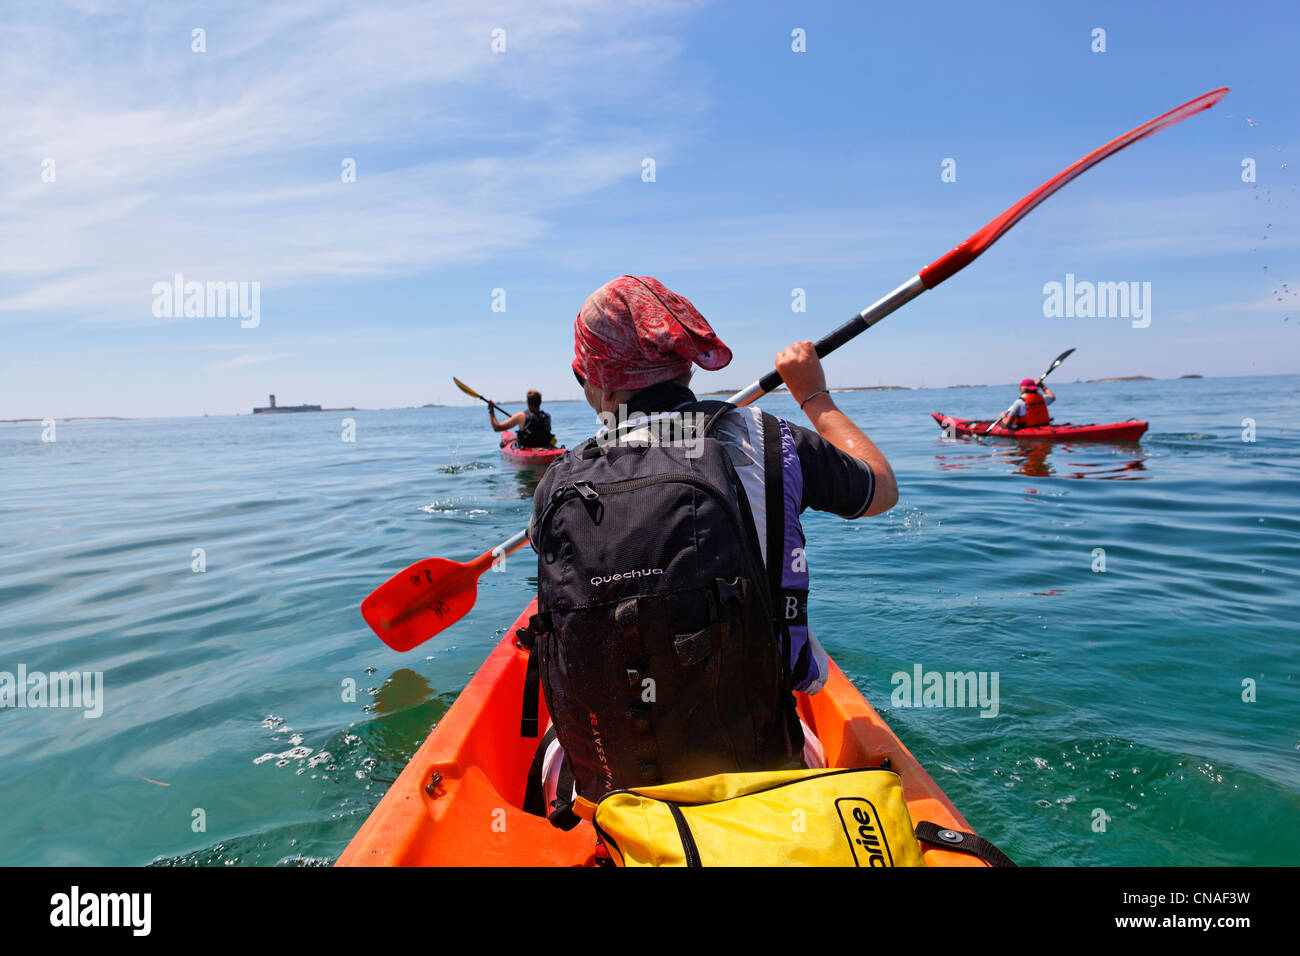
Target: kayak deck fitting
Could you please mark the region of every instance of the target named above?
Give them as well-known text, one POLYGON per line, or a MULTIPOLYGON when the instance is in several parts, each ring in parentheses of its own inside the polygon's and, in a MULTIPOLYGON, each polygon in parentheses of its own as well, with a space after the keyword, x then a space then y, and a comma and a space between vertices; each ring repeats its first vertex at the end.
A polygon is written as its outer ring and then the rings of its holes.
MULTIPOLYGON (((336 866, 594 866, 595 832, 587 822, 566 833, 521 809, 528 771, 539 739, 520 737, 520 709, 528 654, 514 646, 515 629, 525 626, 536 607, 535 600, 517 619, 419 749, 341 855, 336 866)), ((877 767, 885 757, 900 775, 912 819, 966 832, 973 829, 833 661, 825 688, 814 697, 796 694, 800 715, 822 741, 828 767, 877 767)), ((927 866, 987 866, 980 858, 922 843, 927 866)), ((549 722, 542 701, 542 731, 549 722)))
POLYGON ((1020 440, 1079 440, 1129 442, 1137 442, 1147 429, 1148 423, 1144 421, 1132 420, 1116 423, 1076 425, 1067 423, 1015 429, 1008 429, 1000 424, 988 433, 992 420, 969 420, 949 416, 936 412, 931 415, 940 427, 959 435, 983 435, 987 432, 990 437, 1010 438, 1020 440))

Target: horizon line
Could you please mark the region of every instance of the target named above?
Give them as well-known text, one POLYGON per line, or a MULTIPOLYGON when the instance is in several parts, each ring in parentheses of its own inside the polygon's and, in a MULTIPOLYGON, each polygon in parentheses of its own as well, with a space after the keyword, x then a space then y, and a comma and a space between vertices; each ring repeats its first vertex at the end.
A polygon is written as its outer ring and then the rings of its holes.
MULTIPOLYGON (((153 416, 76 415, 63 417, 0 419, 0 425, 41 424, 48 420, 58 423, 83 422, 178 420, 203 418, 264 417, 251 412, 242 412, 189 415, 153 416)), ((1169 378, 1146 376, 1127 376, 1099 379, 1066 381, 1065 384, 1116 384, 1127 382, 1270 377, 1282 377, 1300 375, 1300 371, 1277 373, 1257 373, 1250 375, 1214 375, 1191 373, 1169 378)), ((868 391, 912 391, 945 390, 956 388, 1015 388, 1016 382, 1002 383, 957 383, 939 386, 903 386, 887 385, 865 386, 830 386, 827 390, 833 393, 868 391)), ((302 412, 287 412, 283 414, 318 414, 343 411, 385 411, 418 410, 433 408, 468 408, 477 407, 473 402, 462 404, 428 403, 423 404, 372 408, 356 407, 323 408, 318 411, 302 412)), ((576 403, 583 402, 582 398, 547 399, 548 404, 576 403)), ((730 390, 721 389, 695 393, 701 396, 734 394, 730 390)), ((780 395, 784 390, 778 389, 765 395, 780 395)), ((513 399, 509 401, 522 404, 524 399, 513 399)))

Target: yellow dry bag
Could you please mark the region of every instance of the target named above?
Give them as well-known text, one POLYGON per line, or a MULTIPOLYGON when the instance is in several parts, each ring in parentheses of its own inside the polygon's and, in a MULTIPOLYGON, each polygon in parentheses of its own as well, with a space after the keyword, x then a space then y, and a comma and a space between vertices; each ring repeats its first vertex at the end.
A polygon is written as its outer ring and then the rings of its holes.
POLYGON ((608 793, 595 807, 593 821, 614 861, 621 866, 820 866, 873 867, 924 866, 924 862, 898 774, 885 768, 827 769, 725 774, 683 782, 608 793))

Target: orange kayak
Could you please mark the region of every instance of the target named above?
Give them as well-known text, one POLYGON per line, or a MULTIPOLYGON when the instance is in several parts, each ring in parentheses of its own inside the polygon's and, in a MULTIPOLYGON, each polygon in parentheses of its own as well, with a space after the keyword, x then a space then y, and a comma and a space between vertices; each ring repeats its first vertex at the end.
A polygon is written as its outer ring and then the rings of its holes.
MULTIPOLYGON (((338 859, 336 866, 594 866, 595 831, 586 821, 567 833, 521 809, 528 770, 539 740, 519 737, 519 720, 527 653, 514 647, 514 634, 535 610, 535 602, 523 612, 423 744, 338 859)), ((813 696, 796 695, 801 717, 822 742, 828 767, 877 767, 886 756, 900 775, 912 819, 962 831, 972 831, 964 818, 833 661, 824 690, 813 696)), ((986 866, 979 858, 921 843, 927 866, 986 866)))

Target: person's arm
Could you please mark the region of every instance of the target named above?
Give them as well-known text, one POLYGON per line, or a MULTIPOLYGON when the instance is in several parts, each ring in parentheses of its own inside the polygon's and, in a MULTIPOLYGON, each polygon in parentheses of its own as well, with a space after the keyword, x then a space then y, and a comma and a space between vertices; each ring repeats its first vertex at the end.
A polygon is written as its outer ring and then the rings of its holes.
POLYGON ((776 356, 775 366, 792 395, 802 408, 819 435, 844 453, 867 463, 875 476, 875 491, 870 504, 864 514, 873 515, 889 510, 898 500, 898 492, 895 476, 886 457, 850 418, 838 409, 826 388, 824 372, 812 341, 793 343, 776 356))
POLYGON ((1012 407, 1000 415, 998 420, 998 424, 1006 428, 1012 428, 1016 419, 1023 416, 1025 411, 1023 399, 1018 399, 1012 407))
POLYGON ((491 424, 495 431, 500 432, 512 429, 516 429, 522 425, 524 421, 524 414, 521 412, 515 413, 500 423, 496 418, 495 413, 496 406, 489 404, 488 408, 491 424))
POLYGON ((1042 390, 1046 404, 1050 404, 1054 402, 1055 396, 1051 389, 1044 385, 1041 378, 1038 383, 1041 390, 1042 390))

